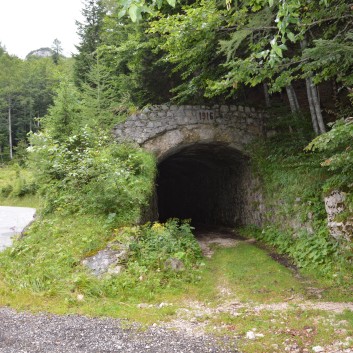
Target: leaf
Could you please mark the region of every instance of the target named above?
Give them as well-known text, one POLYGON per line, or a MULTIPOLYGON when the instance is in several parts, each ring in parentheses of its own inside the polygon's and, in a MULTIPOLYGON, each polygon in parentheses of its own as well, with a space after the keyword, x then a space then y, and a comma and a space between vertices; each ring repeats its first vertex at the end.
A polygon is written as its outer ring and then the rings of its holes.
POLYGON ((126 14, 126 9, 121 9, 123 10, 119 11, 118 16, 118 18, 121 18, 125 16, 126 14))
POLYGON ((140 17, 140 12, 139 7, 134 4, 132 4, 129 9, 129 15, 132 21, 133 22, 137 22, 140 17))
POLYGON ((176 4, 176 0, 167 0, 168 4, 174 8, 176 4))
POLYGON ((292 32, 288 32, 287 35, 288 39, 293 42, 295 42, 296 41, 295 36, 292 32))
POLYGON ((277 56, 281 57, 281 58, 283 57, 282 50, 276 43, 275 45, 272 46, 274 47, 272 47, 277 56))
POLYGON ((269 6, 272 7, 274 3, 274 0, 269 0, 269 6))

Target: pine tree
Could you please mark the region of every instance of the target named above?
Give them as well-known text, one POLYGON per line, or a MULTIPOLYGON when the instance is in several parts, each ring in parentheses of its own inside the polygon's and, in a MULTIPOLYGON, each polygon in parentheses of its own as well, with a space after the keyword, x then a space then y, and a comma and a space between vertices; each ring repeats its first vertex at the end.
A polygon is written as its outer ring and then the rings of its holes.
POLYGON ((76 24, 78 28, 78 34, 80 38, 80 44, 76 47, 79 53, 75 57, 74 73, 75 81, 78 86, 81 86, 83 82, 87 82, 87 76, 91 68, 96 63, 96 51, 101 41, 100 38, 100 33, 105 12, 102 2, 99 0, 85 0, 84 7, 82 14, 85 20, 83 23, 77 21, 76 24))

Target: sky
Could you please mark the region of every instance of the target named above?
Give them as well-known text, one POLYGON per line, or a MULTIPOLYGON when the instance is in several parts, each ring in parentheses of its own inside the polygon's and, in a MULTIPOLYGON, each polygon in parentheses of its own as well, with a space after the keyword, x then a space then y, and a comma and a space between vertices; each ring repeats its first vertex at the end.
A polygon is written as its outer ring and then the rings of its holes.
POLYGON ((60 41, 65 56, 70 56, 72 52, 76 52, 74 45, 80 43, 76 33, 77 29, 75 24, 75 20, 82 21, 81 10, 83 6, 80 0, 0 0, 0 41, 2 45, 6 47, 7 52, 23 59, 30 51, 45 47, 51 47, 53 42, 56 38, 60 41))

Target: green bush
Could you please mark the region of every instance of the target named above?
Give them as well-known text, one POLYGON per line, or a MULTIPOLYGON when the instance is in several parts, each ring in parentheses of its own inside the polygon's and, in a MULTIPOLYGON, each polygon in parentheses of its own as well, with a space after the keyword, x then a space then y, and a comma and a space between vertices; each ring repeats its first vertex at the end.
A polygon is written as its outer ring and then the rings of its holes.
POLYGON ((0 191, 1 192, 1 196, 5 198, 9 196, 12 192, 13 190, 13 186, 9 184, 7 185, 2 187, 0 191))
MULTIPOLYGON (((188 223, 183 222, 173 219, 163 224, 159 223, 149 224, 142 226, 128 227, 120 231, 115 240, 120 241, 126 239, 129 250, 129 255, 125 265, 126 269, 118 276, 105 276, 100 282, 102 294, 111 297, 122 296, 142 296, 144 300, 153 298, 155 294, 159 293, 167 288, 174 289, 181 288, 186 283, 194 282, 199 280, 199 274, 198 270, 201 263, 202 255, 199 245, 192 233, 192 229, 188 223), (176 271, 166 266, 166 262, 171 259, 177 259, 181 261, 183 265, 181 269, 176 271)), ((86 290, 90 290, 90 286, 86 286, 86 290)))
POLYGON ((334 266, 338 263, 336 261, 340 256, 339 243, 329 236, 328 230, 324 225, 314 234, 310 234, 304 230, 296 234, 291 229, 283 230, 279 229, 278 225, 271 225, 266 227, 260 232, 254 232, 255 237, 259 240, 276 248, 277 251, 282 254, 289 255, 296 265, 301 268, 308 269, 315 269, 323 275, 327 275, 331 274, 338 269, 334 266))
POLYGON ((34 181, 27 181, 26 179, 20 178, 15 181, 13 189, 11 193, 11 196, 18 197, 22 197, 28 195, 35 195, 37 191, 38 187, 37 183, 34 181))
POLYGON ((137 262, 140 266, 144 266, 149 270, 165 270, 165 263, 167 259, 174 258, 181 260, 186 267, 192 266, 196 260, 201 258, 201 253, 199 245, 192 233, 192 229, 188 223, 184 222, 180 223, 177 219, 173 219, 164 224, 159 223, 149 224, 141 227, 134 240, 130 245, 130 249, 132 253, 132 259, 137 262))
POLYGON ((43 132, 32 135, 31 161, 33 166, 37 169, 37 176, 41 193, 45 196, 46 204, 45 208, 46 212, 60 211, 66 213, 88 213, 110 215, 114 215, 117 222, 126 223, 134 222, 138 219, 141 207, 146 204, 152 192, 155 173, 155 162, 154 157, 138 147, 122 144, 118 144, 113 141, 112 137, 101 131, 88 128, 83 128, 80 133, 70 136, 63 141, 56 141, 49 133, 43 132))
POLYGON ((329 177, 326 180, 323 189, 325 192, 329 192, 334 189, 339 189, 348 192, 347 203, 351 213, 353 212, 353 195, 352 191, 353 169, 353 122, 352 117, 345 120, 343 119, 336 121, 330 131, 317 137, 307 145, 306 150, 309 151, 314 151, 319 154, 321 164, 328 172, 329 177))

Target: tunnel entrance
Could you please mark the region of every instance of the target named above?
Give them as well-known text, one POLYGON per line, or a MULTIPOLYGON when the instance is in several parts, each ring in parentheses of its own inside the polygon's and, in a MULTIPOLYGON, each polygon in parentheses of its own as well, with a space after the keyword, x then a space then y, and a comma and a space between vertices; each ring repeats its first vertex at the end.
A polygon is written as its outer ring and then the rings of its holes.
POLYGON ((208 225, 215 225, 234 226, 242 223, 242 217, 244 205, 243 191, 244 179, 246 175, 247 158, 240 152, 235 149, 222 144, 208 143, 210 144, 197 144, 185 147, 161 161, 158 166, 157 189, 157 199, 159 220, 163 222, 170 218, 191 219, 194 226, 208 225))

